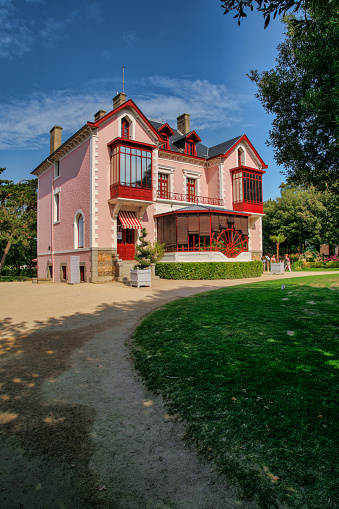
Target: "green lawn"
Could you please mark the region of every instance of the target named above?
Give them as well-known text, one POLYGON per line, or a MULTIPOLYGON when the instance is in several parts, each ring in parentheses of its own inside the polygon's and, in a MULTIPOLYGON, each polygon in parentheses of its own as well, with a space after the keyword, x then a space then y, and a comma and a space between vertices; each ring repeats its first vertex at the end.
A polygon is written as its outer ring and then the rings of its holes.
POLYGON ((220 470, 238 487, 241 496, 256 499, 259 508, 284 507, 310 509, 337 508, 339 503, 338 476, 338 402, 339 275, 327 275, 263 282, 218 290, 175 301, 148 316, 136 330, 133 339, 133 351, 136 367, 145 379, 149 388, 162 393, 172 414, 186 421, 187 439, 194 441, 200 451, 215 462, 220 470))

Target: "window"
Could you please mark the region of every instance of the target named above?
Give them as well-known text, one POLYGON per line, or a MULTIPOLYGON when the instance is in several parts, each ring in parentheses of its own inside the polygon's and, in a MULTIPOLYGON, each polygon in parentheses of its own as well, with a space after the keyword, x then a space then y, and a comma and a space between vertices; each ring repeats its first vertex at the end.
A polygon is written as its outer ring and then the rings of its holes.
POLYGON ((158 194, 159 198, 162 198, 167 199, 169 196, 169 175, 160 173, 158 177, 158 194))
POLYGON ((243 177, 244 201, 254 203, 262 203, 262 176, 246 172, 243 172, 243 177))
POLYGON ((61 264, 60 267, 60 279, 62 282, 66 282, 67 280, 67 265, 65 264, 61 264))
POLYGON ((249 203, 262 204, 262 175, 248 172, 240 172, 233 175, 233 203, 245 202, 249 203))
POLYGON ((195 201, 196 189, 196 179, 188 178, 187 179, 187 186, 186 184, 187 189, 187 193, 188 201, 193 202, 195 201))
POLYGON ((237 152, 238 164, 239 167, 244 165, 245 164, 244 159, 244 150, 241 148, 239 148, 237 152))
POLYGON ((54 215, 53 219, 54 223, 59 222, 60 220, 60 193, 58 192, 57 191, 54 195, 54 215))
POLYGON ((189 141, 189 142, 186 143, 186 153, 190 155, 195 155, 195 145, 194 143, 189 141))
POLYGON ((152 188, 152 152, 147 150, 138 149, 121 145, 120 145, 114 149, 112 162, 113 168, 113 184, 118 184, 125 186, 143 188, 152 188))
POLYGON ((121 122, 121 137, 127 139, 131 138, 130 137, 129 130, 129 123, 125 117, 121 122))
POLYGON ((76 222, 77 234, 77 247, 79 248, 83 248, 84 246, 84 221, 82 213, 77 216, 76 222))
POLYGON ((60 161, 58 160, 59 161, 55 161, 54 166, 54 179, 56 179, 60 177, 60 161))

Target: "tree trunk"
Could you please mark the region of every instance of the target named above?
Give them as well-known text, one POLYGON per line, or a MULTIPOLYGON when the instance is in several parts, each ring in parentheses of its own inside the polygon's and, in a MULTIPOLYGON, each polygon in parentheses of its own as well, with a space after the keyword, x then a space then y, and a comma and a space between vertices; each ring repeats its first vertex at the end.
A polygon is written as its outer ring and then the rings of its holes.
POLYGON ((277 262, 279 262, 279 243, 277 243, 277 262))
POLYGON ((0 263, 0 276, 2 271, 2 270, 5 263, 6 258, 8 253, 11 246, 11 237, 8 241, 4 252, 0 263))

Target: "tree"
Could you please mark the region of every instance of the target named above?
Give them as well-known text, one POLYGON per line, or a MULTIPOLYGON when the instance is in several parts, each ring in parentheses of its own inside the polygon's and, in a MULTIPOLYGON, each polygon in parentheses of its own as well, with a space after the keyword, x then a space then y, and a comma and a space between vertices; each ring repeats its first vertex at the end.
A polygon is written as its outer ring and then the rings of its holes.
POLYGON ((145 269, 149 267, 151 263, 152 253, 151 255, 150 248, 150 243, 146 240, 147 232, 145 228, 142 228, 139 236, 139 240, 140 244, 136 246, 137 253, 134 258, 138 263, 139 264, 141 269, 145 269))
POLYGON ((271 236, 279 232, 288 238, 284 245, 286 253, 297 252, 303 252, 307 246, 312 245, 318 248, 322 243, 339 244, 339 197, 331 195, 329 192, 322 193, 318 192, 313 188, 308 189, 301 187, 292 186, 288 184, 281 184, 281 197, 264 202, 263 233, 264 252, 272 252, 275 241, 271 241, 271 236))
POLYGON ((312 22, 307 15, 309 9, 322 9, 323 11, 328 9, 329 4, 328 0, 272 0, 268 2, 263 0, 221 0, 222 5, 221 6, 224 10, 224 14, 228 14, 230 11, 234 11, 238 12, 233 17, 238 19, 238 26, 241 22, 241 19, 247 17, 245 10, 247 7, 252 13, 255 7, 259 13, 263 14, 265 21, 265 29, 271 21, 271 15, 275 19, 277 15, 284 16, 289 12, 293 12, 294 13, 302 11, 305 18, 297 20, 293 23, 301 28, 311 28, 312 22))
POLYGON ((279 233, 280 234, 270 236, 270 238, 275 244, 276 242, 277 256, 277 262, 279 262, 279 248, 280 244, 284 242, 286 239, 286 238, 283 234, 279 233))
MULTIPOLYGON (((26 250, 30 255, 32 244, 36 235, 36 222, 37 200, 36 190, 37 180, 35 179, 15 184, 13 181, 0 179, 0 248, 3 252, 0 263, 0 275, 11 246, 15 246, 17 251, 21 253, 26 250)), ((0 176, 5 170, 5 168, 0 168, 0 176)))
POLYGON ((329 190, 339 195, 339 116, 339 15, 334 2, 328 4, 328 8, 324 10, 313 8, 310 14, 316 22, 313 30, 299 32, 295 29, 291 18, 285 18, 287 29, 286 40, 278 46, 277 66, 273 69, 260 74, 257 70, 251 71, 249 77, 258 87, 257 97, 262 103, 266 111, 275 115, 267 144, 274 148, 277 163, 284 166, 284 173, 288 175, 291 182, 297 185, 312 186, 319 190, 329 190))

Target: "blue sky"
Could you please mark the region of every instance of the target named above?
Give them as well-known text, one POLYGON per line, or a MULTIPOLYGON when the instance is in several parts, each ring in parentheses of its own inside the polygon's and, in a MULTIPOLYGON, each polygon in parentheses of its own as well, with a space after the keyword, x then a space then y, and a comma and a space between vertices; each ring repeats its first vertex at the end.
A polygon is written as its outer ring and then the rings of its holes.
POLYGON ((260 103, 255 97, 256 88, 246 75, 251 69, 268 70, 275 66, 278 44, 284 39, 282 22, 274 20, 265 31, 263 18, 254 12, 238 26, 233 14, 223 15, 219 0, 173 0, 169 2, 150 0, 128 2, 100 0, 89 1, 77 0, 0 0, 0 167, 8 168, 2 177, 17 181, 31 177, 30 173, 49 153, 49 131, 55 125, 63 126, 63 142, 89 120, 93 120, 98 109, 112 110, 112 97, 122 90, 122 69, 125 65, 125 91, 148 117, 168 122, 175 127, 177 115, 186 112, 191 114, 191 128, 197 131, 204 144, 211 146, 245 133, 269 167, 264 180, 264 199, 273 198, 279 195, 278 187, 284 178, 274 160, 272 148, 265 146, 272 117, 265 113, 260 103))

